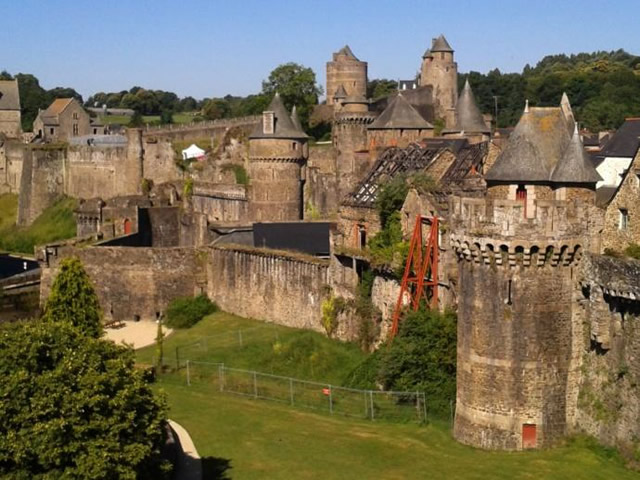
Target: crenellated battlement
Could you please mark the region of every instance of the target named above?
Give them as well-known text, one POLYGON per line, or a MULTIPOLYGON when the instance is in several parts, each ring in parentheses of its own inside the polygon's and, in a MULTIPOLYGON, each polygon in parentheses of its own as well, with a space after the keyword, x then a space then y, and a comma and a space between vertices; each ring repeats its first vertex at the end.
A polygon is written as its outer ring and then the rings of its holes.
POLYGON ((524 267, 541 267, 548 265, 555 267, 571 266, 577 263, 582 258, 583 246, 582 240, 578 238, 567 238, 557 242, 538 242, 534 240, 529 241, 519 240, 511 242, 496 238, 451 234, 451 246, 458 258, 479 264, 513 267, 520 265, 524 267))
POLYGON ((596 247, 596 239, 602 229, 603 221, 602 211, 594 206, 576 200, 559 200, 537 199, 529 207, 529 211, 525 212, 525 205, 521 201, 501 199, 452 197, 450 203, 452 233, 460 238, 467 237, 483 240, 475 243, 497 245, 510 245, 531 248, 536 245, 544 250, 548 247, 561 248, 575 243, 590 251, 596 247))

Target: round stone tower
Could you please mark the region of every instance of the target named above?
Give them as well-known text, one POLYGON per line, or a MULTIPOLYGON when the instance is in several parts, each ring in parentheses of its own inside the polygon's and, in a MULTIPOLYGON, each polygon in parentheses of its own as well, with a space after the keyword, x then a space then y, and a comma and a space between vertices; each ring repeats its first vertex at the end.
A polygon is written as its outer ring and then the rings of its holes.
POLYGON ((308 156, 308 137, 302 130, 295 111, 291 118, 277 92, 267 110, 263 112, 262 120, 249 137, 249 172, 250 184, 248 193, 250 216, 253 221, 294 221, 302 219, 303 212, 302 197, 303 180, 302 169, 306 164, 308 156))
POLYGON ((338 151, 336 159, 336 168, 338 187, 338 197, 341 201, 344 196, 351 192, 358 182, 365 176, 375 159, 368 154, 367 135, 367 128, 376 118, 375 113, 369 112, 369 102, 362 96, 351 95, 341 99, 336 108, 332 130, 333 147, 338 151))
POLYGON ((451 244, 458 258, 458 299, 457 395, 454 437, 462 443, 489 449, 524 449, 551 445, 568 433, 572 413, 575 409, 582 338, 575 338, 576 322, 582 322, 574 313, 576 298, 575 272, 584 251, 598 251, 597 241, 602 228, 601 212, 595 207, 595 185, 599 177, 583 148, 571 115, 558 107, 526 109, 503 151, 485 177, 488 189, 486 198, 452 198, 450 208, 451 244))
POLYGON ((342 49, 333 54, 333 60, 326 63, 326 97, 327 105, 334 105, 337 101, 335 95, 338 91, 340 86, 342 86, 347 96, 366 97, 367 77, 367 62, 360 61, 352 52, 349 46, 345 45, 342 49))
POLYGON ((458 98, 457 75, 457 64, 454 60, 454 51, 449 44, 444 35, 438 37, 433 39, 431 48, 427 50, 423 56, 423 61, 421 67, 420 82, 420 86, 430 85, 433 89, 433 96, 435 112, 435 117, 444 119, 446 128, 454 128, 456 122, 455 115, 455 110, 458 98))

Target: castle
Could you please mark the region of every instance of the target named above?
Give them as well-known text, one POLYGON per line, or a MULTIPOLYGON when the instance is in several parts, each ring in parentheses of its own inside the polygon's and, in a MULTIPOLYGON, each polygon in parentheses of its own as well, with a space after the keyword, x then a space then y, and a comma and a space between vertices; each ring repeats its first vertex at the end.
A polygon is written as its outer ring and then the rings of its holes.
MULTIPOLYGON (((106 319, 157 319, 174 297, 204 293, 230 312, 296 327, 323 331, 322 302, 334 297, 353 298, 364 271, 375 270, 371 302, 381 312, 376 342, 386 338, 401 286, 387 271, 373 269, 366 245, 381 228, 375 204, 378 193, 393 178, 419 173, 428 175, 436 186, 428 191, 410 190, 399 217, 408 237, 417 214, 441 217, 439 286, 442 307, 458 308, 458 379, 454 436, 464 444, 493 449, 521 449, 553 445, 569 433, 586 432, 609 444, 638 446, 640 402, 636 387, 640 374, 636 360, 640 352, 638 267, 635 263, 601 255, 605 250, 637 239, 633 213, 639 188, 640 148, 615 193, 602 204, 596 187, 601 178, 584 149, 567 95, 557 107, 524 106, 522 117, 508 138, 493 135, 467 81, 458 95, 457 66, 451 45, 440 35, 423 56, 418 86, 373 102, 366 99, 367 66, 345 45, 327 64, 327 102, 332 120, 332 144, 311 146, 294 109, 289 112, 277 94, 261 116, 180 127, 129 129, 125 136, 71 138, 68 144, 32 144, 26 147, 7 137, 0 149, 1 189, 20 193, 19 223, 28 224, 61 193, 83 199, 76 212, 79 239, 40 247, 38 254, 42 267, 41 298, 45 299, 62 257, 78 256, 94 282, 106 319), (175 143, 208 138, 210 162, 185 166, 176 161, 175 143), (260 228, 275 231, 274 237, 291 237, 302 250, 313 236, 325 236, 328 246, 296 253, 279 249, 278 242, 257 235, 260 228), (248 171, 248 181, 239 181, 234 171, 248 171), (317 228, 302 236, 300 226, 317 228)), ((346 341, 357 338, 357 322, 346 311, 331 334, 346 341)))

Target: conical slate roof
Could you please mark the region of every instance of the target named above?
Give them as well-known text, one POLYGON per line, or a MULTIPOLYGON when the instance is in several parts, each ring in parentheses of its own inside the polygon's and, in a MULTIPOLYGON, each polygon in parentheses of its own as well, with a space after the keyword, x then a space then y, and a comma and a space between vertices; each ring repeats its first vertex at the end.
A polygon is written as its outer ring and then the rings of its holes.
POLYGON ((274 129, 273 133, 265 133, 263 122, 259 122, 249 138, 273 138, 296 139, 303 139, 308 137, 303 131, 295 126, 278 93, 277 92, 265 112, 274 112, 274 129))
POLYGON ((293 125, 299 132, 303 132, 302 126, 297 113, 297 109, 295 105, 294 105, 292 109, 291 116, 291 120, 293 125))
POLYGON ((600 180, 600 176, 596 172, 584 150, 580 139, 575 130, 575 121, 567 99, 560 107, 527 107, 512 133, 504 150, 498 157, 492 168, 487 172, 486 179, 490 181, 517 182, 594 183, 600 180), (573 136, 569 132, 569 123, 574 130, 573 136))
POLYGON ((455 130, 457 131, 490 133, 490 129, 486 124, 477 104, 474 94, 467 79, 457 102, 456 109, 457 120, 455 130))
POLYGON ((343 85, 344 84, 340 84, 336 90, 333 96, 333 98, 342 99, 340 98, 345 98, 347 97, 347 93, 343 85))
POLYGON ((454 51, 447 41, 442 33, 440 36, 434 39, 431 48, 431 52, 452 52, 454 51))
POLYGON ((551 181, 563 183, 595 183, 602 180, 585 150, 581 141, 576 123, 573 135, 561 159, 556 165, 551 176, 551 181))
POLYGON ((421 116, 417 111, 405 98, 400 92, 379 116, 368 128, 371 129, 433 129, 434 127, 421 116))
POLYGON ((336 53, 338 54, 336 55, 343 55, 349 58, 354 60, 358 60, 358 58, 354 55, 352 51, 348 45, 346 45, 336 53))
POLYGON ((429 57, 433 56, 432 55, 431 50, 429 47, 425 52, 422 57, 423 59, 429 57))

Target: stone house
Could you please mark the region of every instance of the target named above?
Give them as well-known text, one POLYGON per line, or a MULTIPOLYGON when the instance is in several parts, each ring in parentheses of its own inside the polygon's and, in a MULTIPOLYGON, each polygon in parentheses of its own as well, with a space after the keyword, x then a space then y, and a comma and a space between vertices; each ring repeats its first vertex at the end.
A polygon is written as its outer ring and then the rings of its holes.
POLYGON ((375 121, 368 126, 368 135, 371 146, 396 146, 405 147, 426 137, 433 137, 434 126, 424 119, 420 114, 406 99, 401 93, 395 96, 391 102, 375 121))
POLYGON ((45 110, 39 111, 38 115, 34 121, 33 128, 36 137, 47 143, 52 142, 62 142, 67 141, 72 137, 83 136, 92 134, 90 118, 88 114, 80 103, 74 98, 63 98, 54 100, 50 106, 45 110))
POLYGON ((4 134, 7 138, 19 138, 22 132, 21 123, 21 112, 18 83, 17 80, 0 80, 0 134, 4 134))
POLYGON ((609 188, 609 192, 612 193, 611 189, 619 186, 625 174, 636 154, 640 146, 640 118, 627 118, 623 124, 616 132, 606 143, 600 152, 595 155, 595 160, 596 168, 602 179, 597 185, 597 189, 604 188, 609 188))
MULTIPOLYGON (((622 180, 619 186, 613 189, 613 194, 606 204, 602 205, 605 209, 604 229, 602 239, 602 245, 603 249, 622 251, 631 243, 640 243, 640 197, 640 148, 628 168, 622 174, 622 180)), ((597 193, 607 188, 602 187, 597 193)))

